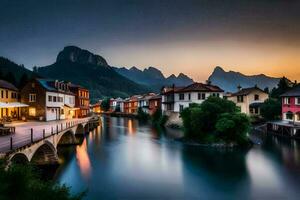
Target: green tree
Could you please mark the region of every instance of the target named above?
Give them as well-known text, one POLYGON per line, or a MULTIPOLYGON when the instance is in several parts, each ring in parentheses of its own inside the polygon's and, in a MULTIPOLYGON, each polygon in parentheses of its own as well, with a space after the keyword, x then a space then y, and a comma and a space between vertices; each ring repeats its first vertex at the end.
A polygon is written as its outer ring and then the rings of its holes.
POLYGON ((269 120, 273 120, 280 119, 281 111, 281 101, 278 100, 273 98, 268 98, 263 104, 261 108, 261 114, 264 119, 269 120))
POLYGON ((16 80, 14 74, 12 72, 8 72, 4 78, 4 80, 5 80, 11 83, 16 86, 17 84, 16 85, 16 80))
POLYGON ((23 88, 27 83, 29 80, 28 75, 25 73, 24 72, 20 79, 18 86, 19 89, 23 88))
POLYGON ((229 142, 235 142, 239 144, 243 144, 248 143, 247 133, 248 133, 250 126, 250 121, 249 117, 245 114, 236 112, 237 113, 223 113, 219 118, 215 126, 217 132, 224 141, 229 142))
POLYGON ((106 99, 102 99, 104 100, 102 101, 100 106, 103 111, 108 111, 110 107, 110 99, 108 98, 104 98, 106 99))
POLYGON ((149 119, 149 114, 146 113, 146 111, 145 113, 141 107, 139 107, 137 113, 137 117, 139 120, 146 121, 149 119))
POLYGON ((288 79, 286 77, 282 77, 279 81, 279 82, 276 88, 273 88, 270 95, 271 97, 276 99, 280 99, 280 95, 281 95, 287 91, 291 88, 293 87, 293 83, 288 79))
POLYGON ((77 200, 82 199, 84 193, 74 196, 70 195, 70 189, 64 185, 59 185, 53 182, 45 181, 41 180, 31 166, 26 165, 18 165, 14 164, 7 169, 6 170, 3 164, 0 168, 0 199, 5 200, 15 199, 30 200, 46 199, 49 200, 77 200))

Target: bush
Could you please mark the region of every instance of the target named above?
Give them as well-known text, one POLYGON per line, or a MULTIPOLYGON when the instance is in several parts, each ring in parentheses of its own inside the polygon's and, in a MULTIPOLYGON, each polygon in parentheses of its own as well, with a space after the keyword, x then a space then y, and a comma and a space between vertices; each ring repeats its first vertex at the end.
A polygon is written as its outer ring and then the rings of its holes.
POLYGON ((157 109, 153 114, 151 117, 151 119, 152 123, 156 126, 160 126, 163 127, 166 123, 168 120, 168 116, 162 114, 162 110, 161 109, 157 109))
POLYGON ((102 99, 104 100, 102 101, 100 106, 103 111, 108 111, 110 107, 110 99, 108 98, 104 98, 106 99, 102 99))
POLYGON ((55 200, 79 200, 83 198, 83 193, 79 195, 75 196, 71 196, 70 192, 70 188, 69 188, 64 185, 59 185, 53 182, 46 181, 42 181, 33 170, 32 166, 18 165, 13 164, 6 171, 3 164, 0 168, 0 183, 1 181, 0 190, 0 199, 7 200, 11 199, 34 200, 40 199, 55 200))
POLYGON ((147 113, 143 111, 143 109, 139 107, 138 110, 137 115, 137 119, 144 121, 147 121, 149 118, 149 114, 147 114, 147 113))
POLYGON ((237 106, 233 102, 223 99, 216 97, 210 97, 199 105, 192 105, 188 108, 185 108, 180 114, 181 119, 182 117, 185 134, 185 137, 189 138, 198 139, 204 142, 210 142, 222 139, 226 141, 234 141, 238 142, 241 140, 240 136, 243 138, 244 131, 250 126, 250 121, 248 116, 241 114, 237 106), (229 132, 229 130, 234 130, 234 133, 229 132), (241 126, 236 125, 239 121, 241 126), (232 117, 233 118, 228 118, 228 115, 232 117), (238 132, 242 134, 238 136, 238 132))
POLYGON ((280 101, 276 99, 270 98, 271 99, 267 99, 263 104, 261 108, 261 116, 266 120, 273 120, 280 119, 281 113, 281 103, 280 101))

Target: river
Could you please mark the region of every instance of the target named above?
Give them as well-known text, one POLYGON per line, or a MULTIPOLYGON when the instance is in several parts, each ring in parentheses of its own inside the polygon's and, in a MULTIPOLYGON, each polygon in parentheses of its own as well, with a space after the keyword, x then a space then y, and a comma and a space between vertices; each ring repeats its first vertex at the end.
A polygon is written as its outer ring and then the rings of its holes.
POLYGON ((129 118, 103 117, 102 124, 84 138, 82 144, 74 147, 61 147, 59 154, 61 164, 56 173, 54 179, 58 182, 71 187, 71 191, 75 194, 87 190, 86 199, 231 199, 299 199, 300 191, 300 143, 294 140, 290 140, 269 136, 262 137, 263 143, 255 146, 248 151, 236 150, 224 150, 184 145, 173 140, 183 134, 179 131, 169 130, 157 130, 150 125, 129 118))

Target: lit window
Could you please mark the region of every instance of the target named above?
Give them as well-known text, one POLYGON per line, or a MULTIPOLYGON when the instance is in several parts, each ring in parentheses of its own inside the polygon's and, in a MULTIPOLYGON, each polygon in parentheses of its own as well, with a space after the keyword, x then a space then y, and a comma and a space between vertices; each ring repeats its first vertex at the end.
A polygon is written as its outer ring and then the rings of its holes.
POLYGON ((36 116, 36 108, 32 107, 30 107, 29 110, 29 116, 36 116))
POLYGON ((284 104, 290 104, 290 98, 289 97, 285 97, 284 100, 284 104))

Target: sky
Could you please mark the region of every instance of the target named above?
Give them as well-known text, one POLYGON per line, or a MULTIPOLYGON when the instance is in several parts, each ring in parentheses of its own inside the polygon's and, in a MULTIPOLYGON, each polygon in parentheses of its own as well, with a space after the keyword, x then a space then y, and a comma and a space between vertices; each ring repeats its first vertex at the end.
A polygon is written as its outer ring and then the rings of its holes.
POLYGON ((35 66, 44 66, 54 63, 58 53, 67 45, 74 45, 88 50, 105 58, 111 66, 128 67, 136 66, 141 69, 150 66, 158 67, 165 75, 184 73, 190 76, 197 81, 205 81, 216 66, 221 66, 226 70, 238 71, 250 75, 263 73, 274 77, 286 76, 293 80, 300 80, 300 1, 294 0, 156 0, 53 0, 49 1, 33 0, 0 0, 0 56, 6 57, 19 64, 23 64, 28 68, 35 66))

